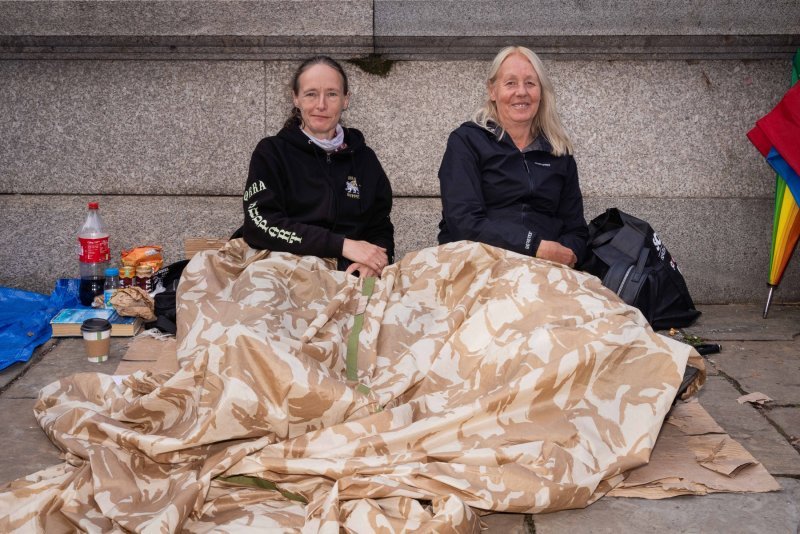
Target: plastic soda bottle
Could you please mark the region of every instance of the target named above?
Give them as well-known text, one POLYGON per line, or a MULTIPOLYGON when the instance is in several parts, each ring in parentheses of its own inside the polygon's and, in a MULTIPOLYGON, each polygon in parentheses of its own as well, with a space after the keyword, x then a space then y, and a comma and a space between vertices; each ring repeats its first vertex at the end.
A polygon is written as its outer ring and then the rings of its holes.
POLYGON ((109 234, 105 229, 99 214, 99 204, 95 202, 88 202, 88 213, 86 219, 78 233, 80 282, 79 297, 82 304, 87 306, 91 304, 95 296, 104 294, 105 269, 109 266, 110 255, 109 242, 109 234))
POLYGON ((114 308, 110 301, 120 286, 119 270, 116 268, 105 268, 104 297, 104 304, 105 308, 114 308))

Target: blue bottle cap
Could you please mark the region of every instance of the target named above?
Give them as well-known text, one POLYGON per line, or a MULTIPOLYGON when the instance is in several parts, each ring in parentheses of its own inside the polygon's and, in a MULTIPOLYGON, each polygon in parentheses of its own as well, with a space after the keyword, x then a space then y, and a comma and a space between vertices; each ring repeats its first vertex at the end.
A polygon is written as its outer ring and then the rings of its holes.
POLYGON ((105 275, 106 277, 117 276, 119 275, 119 271, 118 268, 106 268, 105 271, 105 275))

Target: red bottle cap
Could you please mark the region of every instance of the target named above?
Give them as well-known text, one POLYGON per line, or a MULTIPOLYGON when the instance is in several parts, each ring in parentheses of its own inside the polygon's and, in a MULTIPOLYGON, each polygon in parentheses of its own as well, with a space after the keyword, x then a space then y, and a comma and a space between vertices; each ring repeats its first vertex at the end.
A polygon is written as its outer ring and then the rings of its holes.
POLYGON ((91 209, 98 209, 99 207, 99 203, 97 202, 89 202, 88 204, 88 208, 91 209))

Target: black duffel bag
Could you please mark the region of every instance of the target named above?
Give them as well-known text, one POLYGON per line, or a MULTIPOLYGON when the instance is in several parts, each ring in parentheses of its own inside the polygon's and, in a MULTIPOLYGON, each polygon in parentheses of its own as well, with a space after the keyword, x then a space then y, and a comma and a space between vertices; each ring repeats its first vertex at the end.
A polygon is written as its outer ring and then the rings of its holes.
POLYGON ((589 242, 587 258, 579 268, 600 278, 605 286, 613 291, 628 304, 638 308, 654 329, 679 328, 691 325, 701 313, 695 308, 684 279, 675 262, 657 234, 648 223, 616 208, 610 208, 589 223, 589 242))

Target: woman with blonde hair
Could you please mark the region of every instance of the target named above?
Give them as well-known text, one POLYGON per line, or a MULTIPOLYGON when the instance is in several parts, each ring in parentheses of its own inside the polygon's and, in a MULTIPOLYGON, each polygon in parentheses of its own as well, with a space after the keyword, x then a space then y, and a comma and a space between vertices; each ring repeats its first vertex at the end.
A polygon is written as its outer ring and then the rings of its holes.
POLYGON ((583 259, 588 234, 572 144, 562 125, 557 112, 553 88, 540 59, 528 48, 513 46, 502 49, 492 63, 487 81, 487 101, 470 120, 451 133, 439 172, 443 213, 438 239, 440 244, 461 240, 477 241, 573 267, 583 259))

